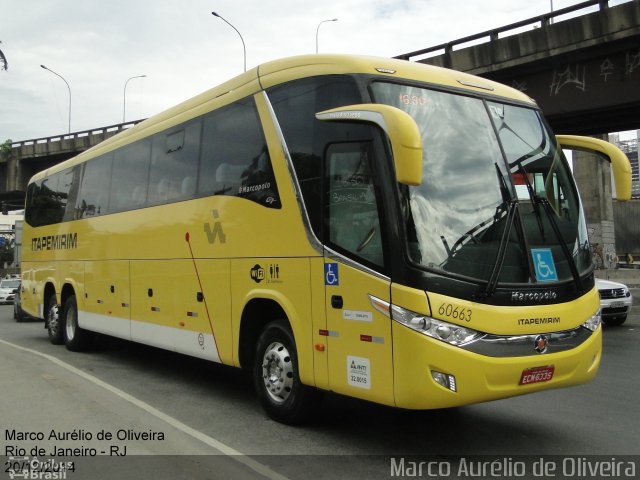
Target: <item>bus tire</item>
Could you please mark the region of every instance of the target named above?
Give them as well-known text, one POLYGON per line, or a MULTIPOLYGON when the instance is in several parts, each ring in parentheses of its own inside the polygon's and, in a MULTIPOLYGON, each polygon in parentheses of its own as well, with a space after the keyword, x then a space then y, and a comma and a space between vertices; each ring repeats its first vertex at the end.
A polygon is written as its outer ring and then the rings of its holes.
POLYGON ((14 303, 14 320, 17 322, 23 322, 26 318, 24 313, 17 303, 14 303))
POLYGON ((50 295, 46 305, 46 314, 45 320, 50 342, 55 345, 59 345, 64 342, 63 335, 63 331, 61 323, 60 312, 55 293, 50 295))
POLYGON ((90 332, 83 329, 78 325, 78 314, 77 303, 75 295, 70 295, 65 302, 63 310, 63 337, 66 348, 71 351, 81 351, 87 348, 90 342, 90 332))
POLYGON ((260 335, 257 344, 253 373, 255 387, 261 403, 269 417, 279 422, 292 425, 306 421, 317 402, 319 395, 316 390, 301 383, 299 375, 297 354, 294 337, 287 323, 281 320, 277 320, 267 324, 260 335))

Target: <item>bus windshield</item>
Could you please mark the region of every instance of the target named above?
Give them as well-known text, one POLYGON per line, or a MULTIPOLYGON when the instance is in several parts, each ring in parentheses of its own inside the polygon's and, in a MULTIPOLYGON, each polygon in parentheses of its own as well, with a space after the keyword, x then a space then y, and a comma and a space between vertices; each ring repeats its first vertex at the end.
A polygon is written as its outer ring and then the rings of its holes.
POLYGON ((371 86, 375 101, 401 108, 414 118, 421 132, 424 155, 423 182, 418 186, 399 185, 402 213, 409 257, 412 262, 428 269, 491 283, 526 283, 567 281, 585 273, 591 266, 585 219, 567 162, 537 110, 490 100, 399 84, 376 82, 371 86))

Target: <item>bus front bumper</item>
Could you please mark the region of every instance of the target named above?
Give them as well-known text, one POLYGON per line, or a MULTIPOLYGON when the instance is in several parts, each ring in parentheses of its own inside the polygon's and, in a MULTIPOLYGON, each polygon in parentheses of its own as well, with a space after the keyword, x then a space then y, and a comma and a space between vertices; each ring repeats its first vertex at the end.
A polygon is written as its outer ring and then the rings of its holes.
POLYGON ((596 374, 600 363, 602 346, 602 327, 598 328, 576 347, 553 353, 537 353, 533 341, 530 347, 531 354, 520 356, 490 356, 474 352, 436 340, 393 322, 394 384, 396 407, 411 409, 425 409, 444 408, 510 397, 549 389, 581 384, 591 381, 596 374))

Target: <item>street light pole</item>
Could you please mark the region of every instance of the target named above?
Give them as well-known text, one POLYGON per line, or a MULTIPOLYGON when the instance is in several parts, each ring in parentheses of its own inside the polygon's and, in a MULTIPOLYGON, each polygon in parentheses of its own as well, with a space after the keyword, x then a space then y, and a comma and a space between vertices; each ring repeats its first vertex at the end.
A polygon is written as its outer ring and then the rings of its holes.
POLYGON ((242 36, 235 26, 234 26, 223 17, 214 11, 215 12, 211 12, 213 16, 217 17, 224 21, 226 23, 238 33, 242 42, 244 54, 244 70, 246 73, 246 46, 244 40, 242 36))
POLYGON ((69 93, 69 103, 68 124, 68 128, 69 132, 67 133, 71 133, 71 90, 69 85, 67 81, 61 75, 50 69, 44 65, 40 65, 43 69, 47 70, 54 74, 60 78, 64 81, 68 89, 69 93))
POLYGON ((147 76, 145 75, 136 75, 138 76, 134 76, 127 79, 124 85, 123 100, 123 118, 122 122, 125 123, 126 105, 126 91, 128 83, 130 80, 138 78, 143 78, 147 76))
POLYGON ((334 22, 339 20, 336 18, 332 18, 334 19, 329 19, 321 21, 318 25, 316 31, 316 55, 318 52, 318 35, 320 26, 324 23, 329 22, 334 22))

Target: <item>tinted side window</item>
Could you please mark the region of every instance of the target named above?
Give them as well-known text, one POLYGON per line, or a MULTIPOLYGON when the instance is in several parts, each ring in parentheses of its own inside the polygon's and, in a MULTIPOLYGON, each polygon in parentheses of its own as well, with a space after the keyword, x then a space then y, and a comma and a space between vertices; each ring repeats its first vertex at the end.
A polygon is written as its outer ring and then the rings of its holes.
POLYGON ((100 215, 107 213, 107 209, 109 198, 111 171, 113 154, 109 153, 85 163, 84 172, 77 205, 77 218, 85 218, 100 215))
POLYGON ((36 208, 36 199, 40 189, 40 182, 34 182, 29 184, 27 188, 25 206, 25 220, 29 225, 34 226, 38 226, 38 212, 36 208))
POLYGON ((26 216, 29 223, 34 226, 42 226, 51 224, 60 221, 66 204, 66 198, 63 205, 61 200, 57 195, 58 181, 58 177, 49 176, 33 184, 32 191, 32 195, 29 201, 28 213, 26 216))
POLYGON ((201 121, 196 121, 188 124, 173 128, 153 136, 151 167, 149 183, 148 200, 148 205, 156 205, 194 198, 196 187, 200 141, 201 121))
POLYGON ((280 202, 269 154, 256 107, 251 97, 204 116, 201 163, 198 185, 198 196, 221 195, 239 196, 271 208, 280 208, 280 202))
POLYGON ((146 202, 150 158, 151 152, 151 141, 147 139, 127 146, 116 151, 114 155, 112 172, 111 176, 109 213, 130 210, 144 207, 146 202))
POLYGON ((60 221, 62 217, 61 211, 62 213, 66 207, 66 198, 61 198, 58 194, 59 175, 54 175, 46 177, 42 180, 38 197, 38 208, 40 211, 40 225, 49 225, 60 221))
POLYGON ((76 210, 75 208, 80 185, 80 176, 82 169, 80 165, 78 165, 61 173, 61 177, 59 181, 59 190, 63 190, 65 195, 67 196, 66 207, 63 213, 63 217, 62 221, 69 221, 75 219, 76 210))
POLYGON ((327 193, 325 207, 326 238, 327 242, 348 255, 358 257, 377 266, 384 266, 383 242, 380 218, 379 192, 373 168, 373 142, 360 142, 334 144, 328 147, 326 157, 326 177, 327 193))
POLYGON ((318 238, 322 238, 321 230, 322 218, 322 166, 321 162, 328 144, 340 141, 349 141, 370 138, 369 130, 364 125, 318 121, 314 113, 340 106, 362 103, 362 98, 357 85, 353 78, 343 75, 331 75, 333 76, 316 77, 299 80, 271 88, 268 93, 289 150, 311 224, 318 238))
POLYGON ((74 209, 77 192, 80 167, 76 167, 51 175, 28 186, 25 220, 32 226, 41 226, 53 224, 73 219, 74 209))

